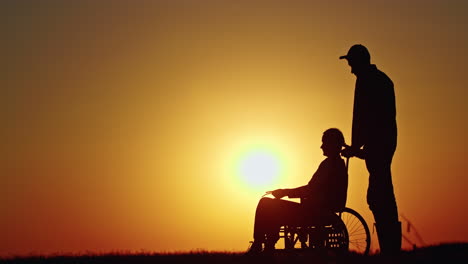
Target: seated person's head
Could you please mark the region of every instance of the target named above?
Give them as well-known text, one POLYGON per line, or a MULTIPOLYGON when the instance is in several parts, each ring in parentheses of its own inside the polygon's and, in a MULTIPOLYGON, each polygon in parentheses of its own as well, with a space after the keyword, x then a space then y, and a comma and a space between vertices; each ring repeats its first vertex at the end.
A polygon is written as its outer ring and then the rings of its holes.
POLYGON ((322 143, 321 147, 323 151, 323 155, 328 157, 335 156, 339 156, 343 146, 345 145, 345 142, 344 137, 342 133, 339 129, 333 128, 331 128, 326 130, 323 134, 322 139, 322 143))

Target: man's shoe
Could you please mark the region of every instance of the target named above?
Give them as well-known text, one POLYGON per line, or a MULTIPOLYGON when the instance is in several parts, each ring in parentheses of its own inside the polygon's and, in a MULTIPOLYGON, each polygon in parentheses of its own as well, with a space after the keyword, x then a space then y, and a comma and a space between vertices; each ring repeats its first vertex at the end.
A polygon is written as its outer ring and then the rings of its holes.
POLYGON ((397 221, 399 222, 376 223, 377 233, 379 242, 380 250, 380 254, 388 256, 398 256, 400 252, 401 248, 402 236, 401 222, 397 221))

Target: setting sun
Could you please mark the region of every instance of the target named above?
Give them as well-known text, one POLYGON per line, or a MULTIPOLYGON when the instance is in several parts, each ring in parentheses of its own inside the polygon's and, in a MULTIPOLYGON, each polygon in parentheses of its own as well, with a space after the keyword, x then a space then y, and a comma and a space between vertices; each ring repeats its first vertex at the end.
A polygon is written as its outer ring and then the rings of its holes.
POLYGON ((239 171, 240 175, 245 183, 254 188, 268 188, 273 183, 277 180, 279 174, 280 168, 280 163, 277 157, 275 157, 272 153, 262 150, 256 150, 248 153, 240 162, 239 167, 239 171))
MULTIPOLYGON (((394 82, 398 136, 397 148, 391 164, 392 182, 405 237, 402 248, 410 248, 455 241, 468 241, 468 204, 466 168, 468 161, 468 104, 468 80, 465 76, 468 53, 467 15, 468 1, 254 1, 133 1, 45 1, 1 1, 3 45, 1 124, 2 146, 0 182, 0 259, 5 256, 49 255, 59 253, 139 251, 160 252, 221 251, 226 252, 245 251, 253 237, 256 208, 266 191, 296 188, 307 184, 325 157, 320 147, 323 133, 328 127, 342 130, 347 143, 351 145, 356 78, 347 62, 339 59, 356 43, 369 48, 372 63, 394 82)), ((370 173, 365 160, 350 158, 346 206, 362 214, 371 230, 371 253, 379 249, 375 220, 367 200, 370 173)), ((284 196, 295 203, 301 200, 284 196)))

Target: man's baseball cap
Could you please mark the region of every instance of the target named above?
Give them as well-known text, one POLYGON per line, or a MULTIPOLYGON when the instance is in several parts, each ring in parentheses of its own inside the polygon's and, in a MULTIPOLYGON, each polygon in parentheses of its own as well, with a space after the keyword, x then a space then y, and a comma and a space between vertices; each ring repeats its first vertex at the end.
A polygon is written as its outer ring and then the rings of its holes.
POLYGON ((351 47, 346 55, 340 56, 339 59, 346 59, 349 61, 370 61, 370 54, 367 48, 364 46, 360 44, 356 44, 351 47))

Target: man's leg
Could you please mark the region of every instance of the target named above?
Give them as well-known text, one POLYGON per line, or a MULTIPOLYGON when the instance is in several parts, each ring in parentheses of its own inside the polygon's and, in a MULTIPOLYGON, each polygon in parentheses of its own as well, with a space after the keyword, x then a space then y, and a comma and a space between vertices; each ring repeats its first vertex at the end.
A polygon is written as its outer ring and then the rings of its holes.
POLYGON ((391 155, 384 155, 381 153, 376 153, 373 155, 368 155, 366 158, 366 165, 370 174, 369 181, 369 186, 367 196, 367 201, 373 214, 376 225, 380 248, 382 254, 391 255, 397 254, 401 248, 401 223, 398 219, 398 213, 396 201, 393 188, 391 170, 391 160, 393 153, 392 151, 391 155))

